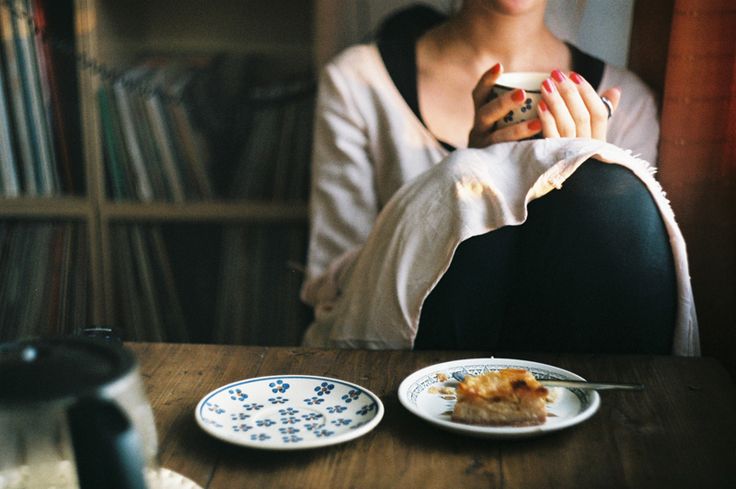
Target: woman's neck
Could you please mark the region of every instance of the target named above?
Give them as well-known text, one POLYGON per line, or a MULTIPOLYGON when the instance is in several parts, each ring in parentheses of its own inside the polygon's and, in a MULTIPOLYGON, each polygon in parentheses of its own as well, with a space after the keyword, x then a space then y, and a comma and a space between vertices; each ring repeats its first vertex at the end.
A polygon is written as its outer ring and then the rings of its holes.
POLYGON ((503 63, 505 71, 550 71, 556 68, 569 69, 570 60, 564 44, 551 33, 544 23, 544 8, 538 9, 516 15, 510 15, 494 11, 479 3, 465 2, 463 8, 445 23, 429 31, 420 42, 425 42, 435 55, 446 60, 454 60, 457 64, 465 66, 479 76, 497 62, 503 63))
POLYGON ((447 142, 456 147, 465 147, 474 116, 474 108, 471 94, 481 75, 497 63, 502 63, 506 72, 517 71, 541 71, 550 72, 555 69, 567 70, 571 69, 571 56, 567 47, 548 30, 544 23, 544 2, 532 2, 536 7, 523 12, 500 12, 492 9, 490 0, 464 0, 462 9, 447 21, 430 30, 419 38, 416 48, 417 86, 419 109, 426 126, 439 140, 447 142))

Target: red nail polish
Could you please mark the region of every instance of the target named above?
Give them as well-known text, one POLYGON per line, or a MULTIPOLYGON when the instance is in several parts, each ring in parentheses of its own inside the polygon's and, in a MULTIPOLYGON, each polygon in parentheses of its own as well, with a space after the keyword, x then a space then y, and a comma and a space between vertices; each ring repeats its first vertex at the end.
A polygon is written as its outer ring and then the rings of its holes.
POLYGON ((501 67, 500 63, 496 63, 491 69, 490 72, 493 74, 498 74, 500 71, 501 67))
POLYGON ((583 78, 577 73, 573 72, 570 74, 570 78, 574 83, 578 84, 580 84, 583 82, 583 78))
POLYGON ((542 112, 546 112, 548 109, 547 105, 544 100, 540 100, 538 104, 538 109, 542 112))
POLYGON ((530 121, 527 126, 529 130, 536 132, 541 130, 542 128, 541 120, 535 119, 531 121, 530 121))
POLYGON ((526 96, 525 91, 522 89, 518 89, 513 92, 511 97, 513 101, 519 103, 524 101, 526 96))
POLYGON ((547 93, 551 93, 550 94, 554 92, 554 86, 553 82, 550 79, 546 79, 542 84, 547 93))
POLYGON ((564 81, 566 77, 565 76, 561 71, 556 69, 557 70, 552 71, 552 77, 556 80, 554 81, 560 82, 560 83, 564 81))

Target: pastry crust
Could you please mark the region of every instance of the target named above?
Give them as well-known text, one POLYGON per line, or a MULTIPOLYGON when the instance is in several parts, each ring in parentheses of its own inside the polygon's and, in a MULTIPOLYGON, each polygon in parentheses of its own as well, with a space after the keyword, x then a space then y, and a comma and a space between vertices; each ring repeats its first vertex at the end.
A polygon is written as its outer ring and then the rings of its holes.
POLYGON ((505 369, 495 372, 488 372, 478 376, 466 376, 456 389, 457 400, 452 415, 452 420, 466 423, 493 426, 530 426, 542 424, 546 419, 546 399, 549 391, 537 381, 531 373, 523 369, 505 369))

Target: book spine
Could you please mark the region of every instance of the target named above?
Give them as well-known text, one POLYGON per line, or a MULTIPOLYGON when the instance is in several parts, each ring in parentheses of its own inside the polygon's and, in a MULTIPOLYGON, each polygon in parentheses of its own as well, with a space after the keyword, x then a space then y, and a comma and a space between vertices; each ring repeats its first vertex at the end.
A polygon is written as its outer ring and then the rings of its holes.
POLYGON ((0 331, 0 338, 7 340, 16 338, 19 330, 18 320, 20 316, 22 304, 22 285, 24 272, 30 265, 24 257, 25 252, 33 247, 30 238, 30 226, 25 223, 2 223, 8 228, 3 240, 4 250, 3 248, 2 273, 3 279, 0 283, 0 323, 3 327, 0 331))
POLYGON ((17 197, 21 194, 17 172, 17 166, 10 127, 10 114, 9 114, 5 84, 3 80, 4 76, 0 66, 0 173, 2 184, 2 195, 6 197, 17 197))
POLYGON ((43 334, 46 327, 41 321, 44 309, 48 307, 47 292, 49 281, 49 273, 51 250, 51 240, 53 236, 53 225, 48 223, 35 223, 30 226, 29 232, 31 243, 27 252, 25 265, 22 267, 23 275, 22 287, 20 293, 22 304, 21 312, 16 320, 19 325, 19 337, 29 337, 43 334))
POLYGON ((68 257, 70 271, 67 277, 67 289, 69 290, 68 311, 63 317, 66 324, 67 331, 72 331, 82 325, 89 324, 90 315, 89 304, 90 277, 89 270, 89 260, 90 244, 86 236, 83 225, 79 223, 67 223, 68 228, 67 239, 65 243, 65 257, 68 257))
MULTIPOLYGON (((47 58, 40 31, 35 31, 27 21, 26 26, 29 30, 29 50, 31 58, 30 70, 37 81, 36 86, 40 103, 39 107, 40 111, 38 123, 43 139, 43 145, 47 152, 48 164, 44 169, 50 181, 50 187, 51 193, 56 194, 60 189, 60 181, 54 144, 53 121, 53 111, 51 99, 51 70, 50 64, 51 60, 47 58)), ((43 13, 36 7, 37 0, 26 0, 25 9, 31 13, 32 18, 37 20, 43 13)))
MULTIPOLYGON (((69 130, 72 125, 68 119, 69 114, 65 112, 65 107, 75 111, 76 100, 67 93, 62 92, 62 76, 59 71, 59 61, 56 57, 50 43, 45 41, 43 33, 49 30, 47 10, 47 1, 52 2, 57 0, 32 0, 33 15, 37 28, 35 35, 36 46, 45 100, 48 122, 56 158, 59 166, 55 171, 57 179, 60 169, 63 175, 64 189, 73 193, 77 186, 74 181, 72 168, 73 164, 69 130)), ((62 189, 62 183, 57 181, 57 188, 62 189)))
MULTIPOLYGON (((54 176, 56 166, 54 154, 50 142, 50 130, 47 124, 48 120, 45 113, 40 77, 36 57, 34 37, 26 20, 17 15, 14 19, 14 37, 25 104, 28 115, 27 121, 36 172, 37 186, 41 196, 50 196, 56 193, 55 183, 59 178, 54 176)), ((24 2, 24 7, 28 11, 28 2, 24 2)))
POLYGON ((103 84, 98 91, 98 100, 105 152, 109 179, 112 197, 117 200, 126 198, 125 183, 125 177, 120 159, 121 159, 121 148, 116 134, 114 117, 112 111, 109 95, 107 91, 107 87, 103 84))
POLYGON ((114 87, 118 111, 121 121, 127 148, 136 178, 136 189, 138 197, 141 201, 148 202, 153 200, 153 192, 148 174, 147 174, 145 161, 142 153, 141 146, 136 130, 135 121, 133 116, 130 97, 125 88, 120 82, 117 82, 114 87))
POLYGON ((208 169, 207 153, 204 147, 205 144, 200 135, 196 133, 191 123, 186 107, 182 103, 172 104, 170 110, 175 131, 177 136, 176 140, 185 163, 190 170, 193 181, 193 185, 196 189, 199 196, 205 199, 211 199, 214 195, 213 187, 208 169))
POLYGON ((183 202, 185 199, 185 194, 183 182, 180 172, 180 164, 177 160, 175 150, 172 146, 172 140, 166 122, 163 107, 160 99, 157 95, 152 95, 146 99, 146 106, 153 133, 153 137, 160 154, 164 171, 172 193, 172 199, 176 202, 183 202))
POLYGON ((158 279, 157 288, 160 292, 163 305, 161 313, 165 331, 166 341, 185 342, 191 340, 187 327, 187 323, 183 309, 177 293, 177 288, 173 268, 165 244, 162 229, 153 227, 150 232, 151 251, 153 255, 152 264, 158 279))
POLYGON ((34 167, 34 153, 31 145, 28 116, 24 99, 24 87, 19 66, 19 62, 15 39, 13 14, 6 3, 0 1, 0 31, 2 35, 4 61, 8 80, 8 88, 12 109, 15 132, 19 149, 19 155, 23 172, 23 189, 25 194, 29 196, 36 196, 38 192, 36 181, 36 173, 34 167))
POLYGON ((130 229, 133 248, 133 255, 136 263, 138 279, 138 288, 144 309, 146 313, 144 319, 145 331, 140 331, 141 336, 135 339, 141 340, 154 341, 166 341, 165 332, 161 320, 161 312, 152 270, 150 253, 145 238, 145 230, 143 226, 133 225, 130 229))

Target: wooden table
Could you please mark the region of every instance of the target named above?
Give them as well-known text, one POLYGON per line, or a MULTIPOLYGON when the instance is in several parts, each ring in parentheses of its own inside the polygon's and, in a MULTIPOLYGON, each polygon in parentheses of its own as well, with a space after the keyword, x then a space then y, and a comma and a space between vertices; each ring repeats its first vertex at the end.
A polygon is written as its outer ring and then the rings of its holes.
POLYGON ((291 348, 164 344, 127 344, 138 357, 159 430, 161 464, 194 480, 205 488, 220 489, 261 488, 602 488, 736 488, 736 389, 728 373, 714 359, 644 356, 496 355, 539 361, 568 369, 588 378, 644 383, 645 392, 603 391, 601 408, 591 419, 570 429, 532 439, 504 441, 471 438, 443 431, 409 413, 398 401, 397 388, 404 377, 425 366, 454 359, 489 356, 483 353, 320 350, 291 348), (385 416, 377 428, 361 438, 339 445, 305 451, 261 451, 224 443, 203 432, 194 421, 194 407, 205 394, 222 385, 249 377, 293 373, 329 376, 357 383, 379 395, 385 406, 385 416))

